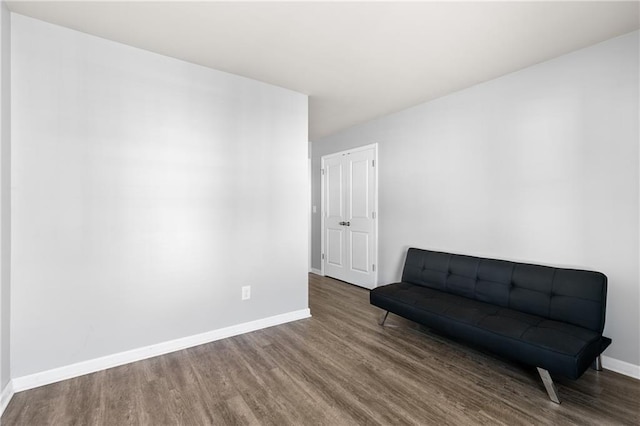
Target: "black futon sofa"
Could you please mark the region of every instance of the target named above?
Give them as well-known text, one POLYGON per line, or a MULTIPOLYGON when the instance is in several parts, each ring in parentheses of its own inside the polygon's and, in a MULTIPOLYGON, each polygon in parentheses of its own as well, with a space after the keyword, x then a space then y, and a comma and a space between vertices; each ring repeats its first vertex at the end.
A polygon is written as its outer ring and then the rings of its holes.
POLYGON ((558 268, 409 248, 407 255, 401 282, 376 288, 370 292, 370 303, 387 311, 379 323, 383 326, 389 312, 399 315, 434 330, 537 368, 551 400, 560 404, 550 373, 577 380, 591 364, 596 370, 601 370, 600 355, 612 341, 603 335, 607 288, 607 277, 599 272, 558 268))

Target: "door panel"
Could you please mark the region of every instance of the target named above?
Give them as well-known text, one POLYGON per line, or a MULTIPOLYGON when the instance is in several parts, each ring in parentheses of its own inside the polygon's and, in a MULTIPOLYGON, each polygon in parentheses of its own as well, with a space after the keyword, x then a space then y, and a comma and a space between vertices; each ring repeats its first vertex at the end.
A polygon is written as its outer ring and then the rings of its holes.
POLYGON ((351 231, 351 270, 355 272, 365 273, 369 273, 370 262, 369 257, 369 233, 365 232, 351 231))
POLYGON ((343 185, 343 165, 340 163, 329 165, 326 169, 327 195, 327 213, 328 217, 344 217, 343 204, 344 200, 343 185))
POLYGON ((327 263, 333 266, 342 268, 344 265, 344 260, 343 248, 345 244, 343 240, 344 232, 342 229, 327 229, 327 242, 326 259, 327 263))
POLYGON ((368 218, 370 208, 368 200, 369 168, 369 163, 366 159, 364 160, 351 161, 350 185, 351 189, 350 205, 351 209, 351 218, 368 218))
POLYGON ((362 149, 357 149, 329 156, 323 157, 324 183, 323 207, 324 221, 324 274, 348 282, 370 288, 377 286, 374 265, 376 258, 376 229, 375 206, 376 193, 375 164, 375 146, 362 149))

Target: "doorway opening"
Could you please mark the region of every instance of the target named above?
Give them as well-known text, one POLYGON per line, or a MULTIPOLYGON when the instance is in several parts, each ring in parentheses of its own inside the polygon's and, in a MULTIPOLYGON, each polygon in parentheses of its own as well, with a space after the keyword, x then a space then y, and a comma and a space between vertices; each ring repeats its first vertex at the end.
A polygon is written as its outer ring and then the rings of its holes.
POLYGON ((334 278, 370 289, 377 287, 378 236, 378 180, 377 143, 321 157, 321 191, 322 195, 321 234, 321 260, 322 274, 334 278))

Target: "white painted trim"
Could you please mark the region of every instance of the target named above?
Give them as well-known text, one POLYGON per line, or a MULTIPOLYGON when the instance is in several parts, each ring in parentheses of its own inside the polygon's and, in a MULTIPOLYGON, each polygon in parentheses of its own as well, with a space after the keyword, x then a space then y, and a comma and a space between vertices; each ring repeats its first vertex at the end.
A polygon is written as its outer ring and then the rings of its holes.
POLYGON ((325 208, 326 204, 325 197, 325 178, 326 180, 325 160, 324 155, 321 159, 321 170, 320 177, 321 197, 320 207, 321 221, 321 233, 320 268, 320 274, 318 275, 324 276, 325 268, 325 261, 324 257, 325 247, 325 208))
POLYGON ((222 339, 310 317, 312 316, 308 308, 253 321, 178 339, 90 360, 13 379, 13 390, 17 392, 22 391, 118 366, 165 354, 222 339))
POLYGON ((321 270, 314 268, 310 268, 310 272, 316 275, 324 276, 321 270))
POLYGON ((0 416, 1 416, 11 400, 14 394, 14 390, 12 381, 9 381, 5 387, 2 391, 0 395, 0 416))
MULTIPOLYGON (((310 272, 312 269, 312 228, 313 216, 312 183, 312 160, 310 156, 309 156, 308 161, 308 225, 308 267, 310 272)), ((308 143, 309 149, 309 155, 311 150, 311 142, 308 143)))
POLYGON ((623 361, 603 355, 602 356, 602 362, 603 368, 612 371, 634 378, 640 380, 640 365, 636 365, 623 361))

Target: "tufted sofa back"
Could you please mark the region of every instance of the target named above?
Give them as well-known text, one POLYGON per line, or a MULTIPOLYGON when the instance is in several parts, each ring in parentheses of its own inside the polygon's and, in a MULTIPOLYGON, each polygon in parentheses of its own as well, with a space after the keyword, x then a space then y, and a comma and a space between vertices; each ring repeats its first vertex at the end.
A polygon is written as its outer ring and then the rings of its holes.
POLYGON ((401 281, 431 288, 523 312, 587 328, 602 333, 605 320, 607 277, 602 273, 582 270, 566 269, 476 257, 409 248, 401 281))

